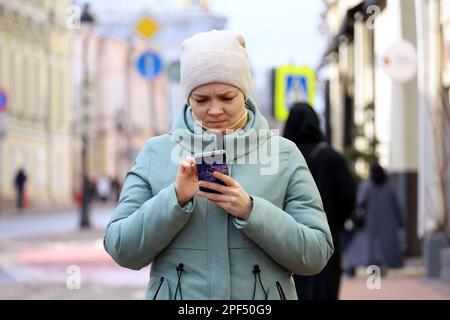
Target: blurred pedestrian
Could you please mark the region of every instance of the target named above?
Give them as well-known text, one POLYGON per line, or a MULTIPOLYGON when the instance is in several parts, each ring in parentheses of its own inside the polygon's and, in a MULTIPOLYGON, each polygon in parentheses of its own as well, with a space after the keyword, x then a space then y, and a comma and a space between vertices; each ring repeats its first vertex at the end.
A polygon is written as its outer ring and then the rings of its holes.
POLYGON ((102 202, 106 202, 109 200, 111 193, 111 189, 112 187, 110 178, 106 176, 102 176, 97 179, 96 184, 96 190, 99 197, 102 202))
POLYGON ((16 195, 17 203, 16 201, 17 208, 20 212, 25 206, 26 196, 25 183, 26 185, 27 176, 24 169, 20 167, 15 177, 14 184, 15 182, 16 195))
POLYGON ((112 193, 114 197, 114 201, 118 202, 120 197, 121 188, 122 188, 120 181, 118 177, 114 177, 112 180, 111 185, 112 189, 112 193))
POLYGON ((349 217, 354 209, 356 192, 356 183, 343 156, 334 150, 325 142, 325 138, 320 128, 318 116, 312 107, 308 103, 299 102, 292 105, 284 130, 284 137, 294 142, 303 154, 320 193, 331 231, 335 250, 333 255, 324 269, 319 274, 312 276, 294 276, 298 295, 300 299, 311 300, 338 300, 341 274, 341 259, 340 236, 345 222, 349 217))
POLYGON ((272 133, 266 120, 249 97, 251 85, 251 71, 244 39, 240 34, 224 30, 198 33, 182 43, 181 68, 181 84, 184 90, 185 106, 169 134, 150 138, 139 154, 132 169, 126 176, 119 204, 107 226, 104 241, 105 249, 119 265, 133 269, 140 269, 151 264, 150 280, 147 291, 147 299, 297 299, 292 273, 313 274, 320 272, 333 252, 332 238, 317 188, 304 159, 293 143, 272 133), (198 180, 194 154, 225 147, 228 175, 214 170, 214 177, 224 184, 198 180), (199 191, 200 186, 218 193, 199 191))
POLYGON ((360 225, 352 239, 344 255, 345 266, 347 274, 352 277, 355 273, 355 268, 361 266, 378 265, 381 269, 383 275, 387 268, 399 268, 403 266, 403 259, 400 244, 399 232, 403 225, 403 221, 395 190, 387 183, 387 176, 383 168, 379 164, 375 163, 371 165, 371 171, 369 179, 363 180, 359 185, 357 195, 357 203, 359 215, 360 225))
POLYGON ((74 191, 74 195, 73 197, 74 201, 78 207, 81 207, 83 203, 83 191, 82 184, 81 182, 77 182, 75 185, 74 191))
POLYGON ((86 196, 88 200, 88 203, 93 203, 91 202, 95 201, 100 198, 97 191, 97 180, 94 176, 94 178, 89 178, 88 176, 87 181, 87 190, 84 190, 88 193, 87 194, 83 196, 86 196))

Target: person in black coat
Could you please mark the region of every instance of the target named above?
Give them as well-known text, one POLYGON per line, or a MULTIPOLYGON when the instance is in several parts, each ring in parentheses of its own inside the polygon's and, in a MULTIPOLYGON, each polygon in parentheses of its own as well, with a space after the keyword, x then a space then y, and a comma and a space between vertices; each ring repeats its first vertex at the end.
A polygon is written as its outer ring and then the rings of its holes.
POLYGON ((20 211, 24 208, 25 204, 25 185, 27 178, 27 177, 23 168, 20 168, 16 174, 14 182, 17 193, 17 207, 20 211))
POLYGON ((321 131, 318 117, 312 107, 306 103, 296 103, 292 107, 284 129, 284 137, 294 142, 303 154, 318 188, 322 199, 335 246, 335 251, 325 268, 319 274, 312 276, 302 276, 294 275, 297 292, 299 299, 308 300, 337 300, 339 296, 340 279, 342 270, 341 262, 340 234, 343 229, 344 223, 350 216, 355 207, 356 187, 356 182, 352 176, 344 157, 331 148, 325 141, 325 137, 321 131))

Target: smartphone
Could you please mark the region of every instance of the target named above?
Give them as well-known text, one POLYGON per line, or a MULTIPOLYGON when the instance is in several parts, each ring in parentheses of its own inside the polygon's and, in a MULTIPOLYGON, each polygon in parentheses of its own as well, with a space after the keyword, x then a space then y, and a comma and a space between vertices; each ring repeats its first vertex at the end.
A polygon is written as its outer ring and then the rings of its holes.
MULTIPOLYGON (((226 185, 222 181, 214 177, 213 174, 214 171, 218 171, 224 174, 228 175, 228 167, 226 161, 226 155, 225 150, 216 150, 211 152, 198 153, 194 155, 196 166, 198 178, 199 181, 205 181, 217 183, 222 185, 226 185)), ((199 187, 201 191, 213 193, 219 193, 217 191, 202 187, 199 187)))

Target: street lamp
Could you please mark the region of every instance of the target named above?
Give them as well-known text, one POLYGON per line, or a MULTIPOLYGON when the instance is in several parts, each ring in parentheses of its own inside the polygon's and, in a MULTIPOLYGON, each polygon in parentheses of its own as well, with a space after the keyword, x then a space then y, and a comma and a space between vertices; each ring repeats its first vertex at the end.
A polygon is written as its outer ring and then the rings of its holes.
POLYGON ((80 18, 81 28, 84 34, 82 53, 83 55, 83 89, 82 112, 83 116, 82 127, 82 145, 81 160, 82 182, 82 203, 81 210, 80 227, 83 229, 90 228, 89 210, 90 190, 89 172, 88 168, 89 142, 88 136, 89 126, 89 107, 90 103, 89 96, 89 89, 88 50, 89 40, 95 21, 95 20, 89 9, 89 4, 85 4, 80 18))

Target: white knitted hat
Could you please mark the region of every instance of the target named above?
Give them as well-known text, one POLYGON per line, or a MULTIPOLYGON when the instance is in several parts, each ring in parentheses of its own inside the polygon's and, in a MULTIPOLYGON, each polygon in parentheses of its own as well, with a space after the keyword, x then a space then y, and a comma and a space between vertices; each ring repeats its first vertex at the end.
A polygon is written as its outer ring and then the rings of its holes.
POLYGON ((183 51, 180 60, 181 83, 186 100, 193 90, 202 85, 210 83, 219 83, 228 84, 236 87, 242 91, 246 99, 248 98, 251 86, 251 72, 244 38, 240 34, 225 30, 214 30, 207 32, 198 33, 184 41, 181 46, 183 51))

